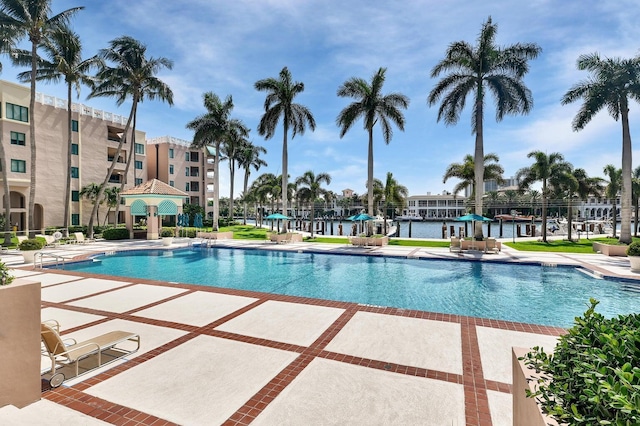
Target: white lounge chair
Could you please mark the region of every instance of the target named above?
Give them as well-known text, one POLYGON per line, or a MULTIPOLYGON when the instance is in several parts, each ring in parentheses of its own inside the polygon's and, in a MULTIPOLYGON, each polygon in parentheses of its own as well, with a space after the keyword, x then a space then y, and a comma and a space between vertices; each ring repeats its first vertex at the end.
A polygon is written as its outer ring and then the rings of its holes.
POLYGON ((81 244, 91 243, 95 241, 96 240, 92 239, 85 238, 84 234, 81 232, 74 232, 74 238, 75 236, 76 243, 81 244))
POLYGON ((449 246, 450 252, 453 252, 460 253, 462 249, 461 245, 461 241, 460 238, 456 237, 451 237, 450 248, 449 246))
POLYGON ((36 234, 35 237, 37 238, 41 238, 45 240, 46 247, 57 247, 59 246, 59 242, 51 235, 40 234, 36 234))
MULTIPOLYGON (((52 387, 57 366, 73 365, 75 368, 75 375, 79 376, 79 362, 92 356, 97 357, 97 365, 83 373, 87 372, 119 359, 123 356, 133 353, 139 350, 140 346, 140 338, 139 334, 122 331, 113 331, 82 342, 77 342, 73 339, 69 339, 72 343, 67 345, 59 335, 59 324, 55 321, 50 320, 41 323, 41 338, 46 354, 51 361, 52 387), (110 358, 107 362, 103 362, 103 353, 109 350, 117 351, 120 356, 110 358), (128 341, 133 342, 137 344, 135 349, 124 349, 118 345, 128 341)), ((57 387, 61 384, 65 377, 55 380, 57 387)))
POLYGON ((499 253, 500 249, 495 238, 486 238, 485 241, 485 253, 499 253))

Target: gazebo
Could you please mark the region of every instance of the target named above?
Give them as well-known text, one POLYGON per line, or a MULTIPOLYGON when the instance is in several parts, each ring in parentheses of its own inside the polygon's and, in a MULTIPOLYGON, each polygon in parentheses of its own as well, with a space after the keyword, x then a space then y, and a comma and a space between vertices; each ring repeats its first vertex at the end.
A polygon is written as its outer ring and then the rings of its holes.
POLYGON ((145 216, 147 224, 147 240, 158 239, 161 226, 161 221, 163 216, 176 216, 180 213, 182 213, 183 203, 188 194, 169 185, 157 179, 153 179, 134 187, 121 192, 121 196, 125 204, 125 220, 126 226, 129 231, 130 238, 133 238, 133 231, 134 217, 139 216, 145 216))

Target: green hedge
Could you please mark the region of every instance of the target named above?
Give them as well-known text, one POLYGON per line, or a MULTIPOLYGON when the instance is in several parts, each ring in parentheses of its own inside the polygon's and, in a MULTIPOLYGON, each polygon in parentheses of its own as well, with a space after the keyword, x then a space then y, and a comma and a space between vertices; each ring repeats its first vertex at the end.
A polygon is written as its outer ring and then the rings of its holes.
POLYGON ((102 237, 106 240, 116 240, 129 239, 129 233, 128 229, 124 228, 112 228, 106 229, 102 232, 102 237))
POLYGON ((528 396, 537 398, 544 412, 562 422, 570 424, 600 425, 640 425, 640 314, 630 314, 611 319, 607 319, 594 311, 598 301, 591 299, 591 305, 582 317, 576 318, 575 324, 566 335, 561 336, 553 354, 546 354, 538 346, 524 357, 525 364, 541 373, 537 393, 527 392, 528 396))

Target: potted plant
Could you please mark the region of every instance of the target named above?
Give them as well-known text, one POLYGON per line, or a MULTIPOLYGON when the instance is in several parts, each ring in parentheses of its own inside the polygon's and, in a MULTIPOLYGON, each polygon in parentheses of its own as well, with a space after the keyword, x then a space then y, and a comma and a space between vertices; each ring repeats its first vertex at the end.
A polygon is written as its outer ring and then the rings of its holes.
POLYGON ((630 262, 631 271, 636 272, 640 272, 640 242, 632 242, 628 247, 626 252, 630 262))
POLYGON ((34 263, 35 254, 44 247, 44 241, 40 239, 35 238, 29 239, 23 241, 19 244, 19 248, 23 255, 24 263, 34 263))
POLYGON ((163 228, 161 232, 161 234, 163 246, 169 246, 172 244, 174 235, 174 231, 171 229, 167 228, 163 228))
POLYGON ((4 285, 8 285, 12 283, 15 277, 10 273, 10 269, 2 262, 0 262, 0 286, 4 285))

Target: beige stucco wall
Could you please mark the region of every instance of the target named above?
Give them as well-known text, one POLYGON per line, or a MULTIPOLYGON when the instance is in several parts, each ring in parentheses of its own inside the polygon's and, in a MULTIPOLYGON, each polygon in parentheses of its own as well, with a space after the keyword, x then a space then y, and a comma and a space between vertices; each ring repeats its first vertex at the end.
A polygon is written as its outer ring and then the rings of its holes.
POLYGON ((16 279, 10 286, 0 286, 0 351, 1 355, 0 370, 0 407, 7 405, 13 405, 20 408, 40 399, 41 392, 40 363, 40 319, 41 287, 39 282, 16 279))

